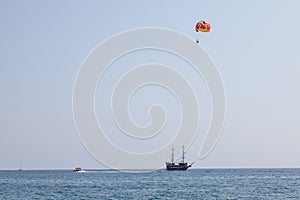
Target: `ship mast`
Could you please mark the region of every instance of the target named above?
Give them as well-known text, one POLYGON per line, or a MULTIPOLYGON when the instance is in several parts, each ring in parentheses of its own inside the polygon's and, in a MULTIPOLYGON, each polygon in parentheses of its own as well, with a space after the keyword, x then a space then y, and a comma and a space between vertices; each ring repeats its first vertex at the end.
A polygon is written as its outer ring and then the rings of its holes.
POLYGON ((174 163, 174 150, 176 149, 172 148, 171 151, 172 149, 171 162, 172 163, 174 163))
POLYGON ((182 146, 182 162, 184 162, 184 146, 182 146))

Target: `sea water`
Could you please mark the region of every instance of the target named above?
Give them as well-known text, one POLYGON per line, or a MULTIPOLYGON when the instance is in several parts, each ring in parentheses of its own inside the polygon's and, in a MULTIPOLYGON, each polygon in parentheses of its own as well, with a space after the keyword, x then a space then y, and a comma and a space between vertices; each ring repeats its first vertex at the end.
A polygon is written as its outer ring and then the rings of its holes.
POLYGON ((0 199, 208 199, 252 199, 300 199, 300 169, 190 169, 186 171, 173 171, 159 170, 146 173, 142 172, 127 173, 111 170, 91 170, 84 173, 75 173, 70 170, 34 170, 12 171, 0 171, 0 199))

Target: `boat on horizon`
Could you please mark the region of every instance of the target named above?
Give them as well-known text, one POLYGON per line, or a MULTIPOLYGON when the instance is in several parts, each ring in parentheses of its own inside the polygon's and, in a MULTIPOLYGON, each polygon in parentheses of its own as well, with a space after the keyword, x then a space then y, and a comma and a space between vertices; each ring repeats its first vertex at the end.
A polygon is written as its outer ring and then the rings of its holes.
POLYGON ((22 171, 23 169, 22 168, 22 164, 20 162, 20 165, 18 169, 18 171, 22 171))
POLYGON ((182 148, 182 160, 179 162, 178 163, 174 161, 174 150, 176 149, 172 148, 172 153, 171 160, 170 162, 166 162, 166 169, 169 170, 186 170, 191 167, 192 167, 193 162, 192 164, 187 164, 189 163, 184 161, 185 156, 184 158, 185 153, 184 146, 182 148))
POLYGON ((78 173, 84 172, 86 171, 79 167, 76 168, 72 171, 78 173))

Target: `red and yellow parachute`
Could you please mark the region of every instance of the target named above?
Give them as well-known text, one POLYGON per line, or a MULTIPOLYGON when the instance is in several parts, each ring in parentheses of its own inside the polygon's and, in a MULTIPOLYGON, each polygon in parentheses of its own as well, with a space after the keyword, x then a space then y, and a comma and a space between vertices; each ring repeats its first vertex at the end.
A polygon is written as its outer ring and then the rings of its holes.
POLYGON ((201 31, 202 32, 209 32, 211 27, 209 23, 205 21, 201 20, 197 22, 195 27, 195 31, 197 32, 201 31))

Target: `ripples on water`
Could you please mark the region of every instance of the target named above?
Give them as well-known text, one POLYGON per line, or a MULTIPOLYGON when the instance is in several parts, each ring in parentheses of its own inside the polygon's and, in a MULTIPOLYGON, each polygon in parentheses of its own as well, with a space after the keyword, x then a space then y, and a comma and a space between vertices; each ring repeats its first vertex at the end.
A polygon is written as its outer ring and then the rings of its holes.
POLYGON ((232 199, 300 199, 300 169, 191 169, 187 171, 172 171, 160 170, 148 173, 127 173, 109 170, 103 171, 88 171, 85 173, 75 173, 71 171, 62 170, 44 171, 0 171, 0 199, 209 199, 222 199, 226 200, 229 196, 232 199))

